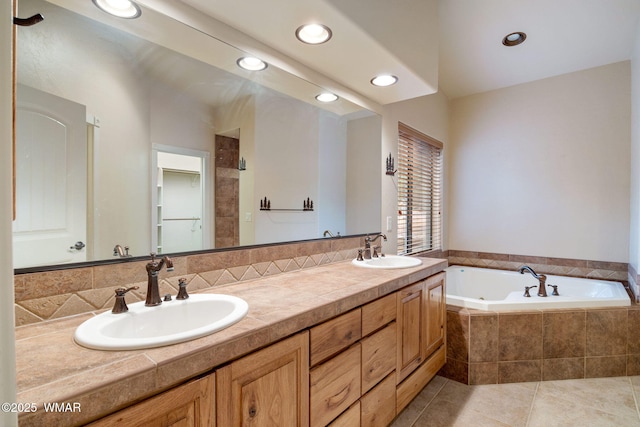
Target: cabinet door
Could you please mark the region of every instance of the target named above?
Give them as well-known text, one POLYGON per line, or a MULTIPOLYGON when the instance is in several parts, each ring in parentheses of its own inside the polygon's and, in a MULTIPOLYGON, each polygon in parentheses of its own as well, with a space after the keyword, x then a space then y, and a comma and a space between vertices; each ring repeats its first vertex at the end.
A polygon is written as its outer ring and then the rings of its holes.
POLYGON ((244 357, 216 371, 217 385, 217 425, 226 427, 239 426, 309 426, 309 347, 308 332, 304 332, 244 357))
POLYGON ((425 340, 426 356, 431 354, 444 343, 446 327, 445 324, 446 308, 445 295, 445 274, 441 273, 428 278, 425 282, 425 294, 427 298, 426 307, 426 336, 425 340))
POLYGON ((424 345, 425 326, 426 320, 424 311, 425 303, 424 281, 409 286, 397 292, 397 365, 396 371, 397 377, 396 379, 397 385, 412 372, 424 359, 426 349, 424 345))
POLYGON ((171 426, 190 427, 196 427, 215 426, 215 389, 214 374, 187 383, 148 399, 90 424, 93 427, 102 427, 120 425, 125 425, 133 427, 167 427, 171 426))

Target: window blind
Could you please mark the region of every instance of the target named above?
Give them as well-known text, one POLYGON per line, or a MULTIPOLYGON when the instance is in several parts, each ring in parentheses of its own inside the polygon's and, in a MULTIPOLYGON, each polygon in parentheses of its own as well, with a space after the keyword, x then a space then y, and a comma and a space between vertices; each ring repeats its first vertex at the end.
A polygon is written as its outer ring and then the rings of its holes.
POLYGON ((399 139, 398 150, 398 254, 412 254, 427 251, 442 249, 441 214, 442 184, 442 143, 422 133, 399 122, 398 129, 399 139))

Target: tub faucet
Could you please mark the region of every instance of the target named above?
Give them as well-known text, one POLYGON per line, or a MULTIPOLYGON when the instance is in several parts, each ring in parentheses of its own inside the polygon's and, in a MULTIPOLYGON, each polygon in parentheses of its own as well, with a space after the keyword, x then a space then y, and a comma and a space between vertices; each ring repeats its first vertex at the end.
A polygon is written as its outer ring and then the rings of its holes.
MULTIPOLYGON (((367 235, 365 238, 365 246, 363 256, 364 254, 364 259, 370 259, 372 258, 371 253, 371 243, 375 242, 378 238, 382 237, 384 241, 387 241, 387 236, 381 233, 373 237, 367 235)), ((377 256, 377 252, 375 256, 376 258, 377 256)))
POLYGON ((151 261, 146 264, 146 268, 148 276, 148 282, 145 306, 157 306, 163 303, 162 302, 159 292, 158 273, 166 263, 167 271, 173 271, 173 262, 168 256, 164 256, 158 263, 156 260, 156 253, 152 252, 151 254, 151 261))
POLYGON ((519 273, 523 275, 525 271, 529 273, 539 281, 538 291, 537 295, 540 297, 547 297, 546 288, 546 276, 543 274, 537 274, 533 269, 528 266, 524 265, 519 268, 519 273))

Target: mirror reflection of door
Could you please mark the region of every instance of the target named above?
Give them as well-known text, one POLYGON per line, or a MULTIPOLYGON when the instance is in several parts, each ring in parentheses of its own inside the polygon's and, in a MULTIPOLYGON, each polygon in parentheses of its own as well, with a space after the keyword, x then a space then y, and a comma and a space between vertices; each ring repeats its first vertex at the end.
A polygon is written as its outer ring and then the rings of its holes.
MULTIPOLYGON (((204 155, 178 154, 174 152, 157 151, 156 204, 155 212, 157 228, 155 248, 156 253, 169 253, 195 251, 203 249, 208 242, 207 236, 206 215, 204 207, 205 201, 205 172, 206 168, 204 155)), ((177 147, 175 151, 181 151, 177 147)))
POLYGON ((16 219, 13 224, 13 251, 15 268, 62 263, 80 262, 87 260, 87 157, 87 118, 85 106, 23 85, 18 85, 16 112, 16 219))

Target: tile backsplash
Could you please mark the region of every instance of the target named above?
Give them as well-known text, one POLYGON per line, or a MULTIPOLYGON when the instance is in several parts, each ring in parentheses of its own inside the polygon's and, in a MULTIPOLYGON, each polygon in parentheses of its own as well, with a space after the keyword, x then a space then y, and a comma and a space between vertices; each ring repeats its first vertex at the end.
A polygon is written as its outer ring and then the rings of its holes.
MULTIPOLYGON (((188 291, 193 292, 234 283, 355 258, 358 248, 363 246, 363 238, 353 237, 273 245, 242 249, 229 250, 172 257, 174 270, 168 273, 164 268, 160 273, 160 294, 177 294, 179 278, 186 278, 188 282, 188 291)), ((144 300, 147 278, 145 266, 148 260, 133 260, 128 262, 14 275, 16 325, 19 326, 89 312, 106 310, 113 308, 115 288, 137 286, 138 290, 127 293, 127 303, 144 300)))

